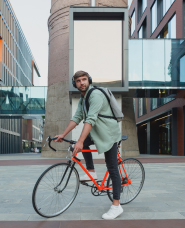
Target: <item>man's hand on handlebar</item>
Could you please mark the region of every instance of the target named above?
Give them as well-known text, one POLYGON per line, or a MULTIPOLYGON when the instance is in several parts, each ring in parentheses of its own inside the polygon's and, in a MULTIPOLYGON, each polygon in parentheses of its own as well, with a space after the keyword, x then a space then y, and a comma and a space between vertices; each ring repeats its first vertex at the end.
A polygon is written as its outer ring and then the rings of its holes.
POLYGON ((62 135, 57 135, 52 139, 56 138, 56 139, 52 141, 57 142, 61 142, 66 141, 71 144, 74 144, 74 149, 72 155, 73 156, 77 155, 75 154, 79 152, 83 149, 83 142, 81 141, 75 142, 77 141, 68 140, 64 139, 64 135, 60 134, 62 135))
POLYGON ((80 152, 83 148, 83 142, 79 141, 75 144, 74 149, 74 150, 72 154, 73 158, 76 154, 76 153, 80 152))
POLYGON ((65 137, 62 135, 57 135, 53 138, 57 138, 57 139, 53 141, 55 142, 62 142, 64 141, 61 139, 65 137))

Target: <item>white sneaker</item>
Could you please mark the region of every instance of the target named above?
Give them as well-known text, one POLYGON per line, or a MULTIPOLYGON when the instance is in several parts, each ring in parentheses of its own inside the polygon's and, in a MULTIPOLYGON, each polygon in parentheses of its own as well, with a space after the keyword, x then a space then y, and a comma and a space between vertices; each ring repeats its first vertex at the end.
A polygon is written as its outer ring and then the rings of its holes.
MULTIPOLYGON (((91 180, 87 174, 86 174, 82 176, 80 176, 80 181, 91 181, 91 180)), ((97 175, 96 172, 89 172, 90 175, 96 180, 97 179, 97 175)))
POLYGON ((119 216, 119 215, 123 213, 123 209, 120 204, 118 208, 116 208, 112 205, 108 212, 103 214, 102 217, 104 219, 114 219, 119 216))

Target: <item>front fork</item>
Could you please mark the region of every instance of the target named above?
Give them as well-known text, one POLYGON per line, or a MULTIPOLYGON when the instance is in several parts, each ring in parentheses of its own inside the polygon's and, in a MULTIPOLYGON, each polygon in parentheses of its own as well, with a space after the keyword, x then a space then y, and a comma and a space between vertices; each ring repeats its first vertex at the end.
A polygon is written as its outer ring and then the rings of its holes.
POLYGON ((75 162, 73 162, 70 160, 66 163, 68 163, 68 166, 67 166, 65 171, 60 182, 60 183, 53 189, 59 193, 63 193, 61 192, 66 188, 68 183, 71 176, 71 174, 75 165, 75 162), (67 180, 64 187, 63 186, 62 190, 57 189, 61 184, 64 179, 69 168, 70 166, 71 169, 68 176, 67 180))
POLYGON ((119 166, 118 166, 119 170, 121 178, 121 186, 128 185, 132 184, 131 183, 131 180, 129 180, 128 176, 122 162, 123 161, 121 157, 120 158, 120 153, 118 148, 117 151, 118 158, 117 159, 118 165, 119 165, 120 162, 121 165, 125 174, 125 178, 123 175, 122 170, 121 172, 121 167, 119 166))

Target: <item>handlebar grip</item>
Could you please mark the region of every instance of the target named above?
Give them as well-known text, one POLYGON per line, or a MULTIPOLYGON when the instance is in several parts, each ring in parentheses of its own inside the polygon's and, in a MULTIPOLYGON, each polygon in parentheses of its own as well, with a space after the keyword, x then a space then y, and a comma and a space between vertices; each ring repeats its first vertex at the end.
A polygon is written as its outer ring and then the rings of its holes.
MULTIPOLYGON (((62 140, 71 144, 75 144, 76 142, 77 141, 69 140, 62 138, 62 140)), ((51 138, 51 140, 56 140, 58 138, 51 138)))
MULTIPOLYGON (((48 140, 48 144, 51 149, 56 152, 56 148, 55 150, 51 145, 51 141, 55 140, 59 137, 52 138, 51 139, 49 135, 48 140)), ((62 138, 62 140, 71 144, 75 144, 76 142, 77 141, 69 140, 62 138)))
POLYGON ((54 138, 51 138, 51 140, 56 140, 58 137, 54 138))

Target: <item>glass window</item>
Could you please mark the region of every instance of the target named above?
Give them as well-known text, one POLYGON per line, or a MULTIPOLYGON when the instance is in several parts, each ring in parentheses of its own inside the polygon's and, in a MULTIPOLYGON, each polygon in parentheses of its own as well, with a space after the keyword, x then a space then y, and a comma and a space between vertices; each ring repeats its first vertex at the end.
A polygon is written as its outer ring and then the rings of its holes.
POLYGON ((170 35, 169 33, 169 38, 174 39, 176 39, 176 13, 171 20, 170 19, 169 25, 170 35))
POLYGON ((151 98, 152 105, 151 109, 152 107, 152 111, 153 110, 157 108, 157 102, 158 98, 151 98))
POLYGON ((171 76, 172 78, 172 61, 171 63, 172 59, 171 60, 172 56, 172 44, 171 40, 166 40, 164 41, 165 49, 165 81, 168 83, 165 85, 169 86, 172 79, 171 76))
POLYGON ((132 35, 135 30, 135 10, 131 17, 131 37, 132 35))
POLYGON ((141 38, 142 40, 143 36, 143 27, 142 25, 138 33, 138 38, 141 38))
POLYGON ((162 85, 161 82, 165 82, 164 73, 164 40, 143 40, 143 82, 145 86, 155 86, 162 85))
POLYGON ((147 112, 147 99, 145 98, 138 98, 139 101, 138 106, 139 110, 138 108, 138 115, 141 116, 146 114, 147 112))
POLYGON ((131 6, 132 2, 132 0, 128 0, 128 8, 131 6))
POLYGON ((138 22, 139 22, 147 6, 147 0, 138 0, 137 4, 138 2, 138 12, 137 10, 138 18, 138 22))
POLYGON ((152 101, 151 106, 151 110, 153 110, 165 104, 174 100, 176 98, 167 98, 163 97, 165 98, 151 98, 151 103, 152 101))
POLYGON ((142 12, 144 12, 147 6, 147 0, 143 0, 142 3, 142 12))
POLYGON ((161 39, 162 38, 167 38, 176 39, 176 14, 175 14, 170 21, 166 24, 162 30, 159 35, 161 39))
POLYGON ((185 54, 180 60, 180 82, 185 82, 185 54))
POLYGON ((133 40, 129 40, 129 86, 137 86, 142 85, 142 45, 143 41, 141 40, 137 40, 131 39, 133 40))
POLYGON ((139 110, 138 115, 138 116, 142 116, 143 114, 143 98, 139 98, 138 100, 139 102, 138 106, 139 108, 138 112, 139 110))
POLYGON ((171 6, 173 4, 174 0, 163 0, 163 16, 164 16, 171 6))
POLYGON ((42 85, 41 80, 41 78, 38 73, 36 69, 35 70, 35 66, 32 67, 33 73, 33 84, 34 86, 38 86, 42 85))
POLYGON ((152 7, 152 33, 153 33, 157 26, 157 1, 155 1, 154 5, 152 7))

